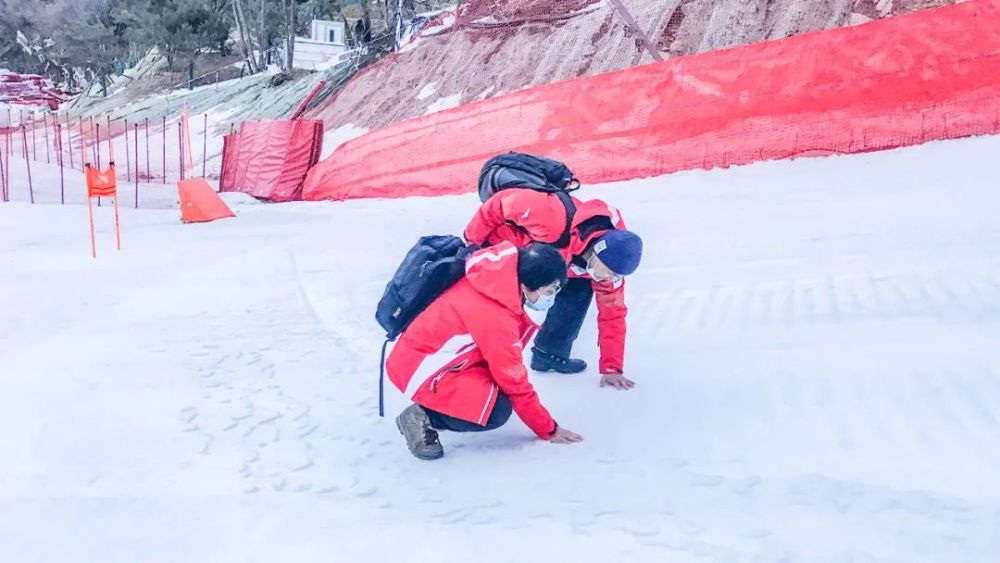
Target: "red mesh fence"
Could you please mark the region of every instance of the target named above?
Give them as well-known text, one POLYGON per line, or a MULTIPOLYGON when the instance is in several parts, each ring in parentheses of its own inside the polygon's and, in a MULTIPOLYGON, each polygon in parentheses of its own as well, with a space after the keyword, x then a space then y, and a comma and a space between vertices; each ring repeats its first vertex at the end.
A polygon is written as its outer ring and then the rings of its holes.
POLYGON ((225 135, 220 191, 240 191, 260 199, 277 202, 301 200, 303 182, 309 169, 318 162, 322 146, 323 122, 310 120, 284 120, 264 121, 248 120, 243 122, 240 133, 225 135))
POLYGON ((392 125, 346 143, 308 174, 303 195, 310 200, 454 194, 473 190, 481 163, 497 153, 516 150, 546 154, 565 161, 584 182, 595 183, 624 180, 695 168, 711 168, 805 155, 873 151, 944 139, 1000 132, 1000 0, 972 0, 966 3, 855 26, 675 59, 613 73, 577 79, 523 91, 392 125))

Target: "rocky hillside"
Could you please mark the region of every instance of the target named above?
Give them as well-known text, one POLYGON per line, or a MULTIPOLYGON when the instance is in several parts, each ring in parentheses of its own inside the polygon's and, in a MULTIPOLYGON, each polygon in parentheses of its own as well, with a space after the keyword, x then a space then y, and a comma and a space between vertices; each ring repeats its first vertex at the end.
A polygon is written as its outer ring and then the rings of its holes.
MULTIPOLYGON (((350 124, 363 128, 374 128, 434 111, 536 85, 626 68, 655 60, 610 0, 469 0, 461 3, 457 13, 433 22, 413 44, 352 80, 337 96, 314 113, 334 128, 350 124)), ((951 0, 620 0, 648 37, 657 55, 662 58, 693 54, 835 27, 861 24, 871 20, 956 3, 951 0)))

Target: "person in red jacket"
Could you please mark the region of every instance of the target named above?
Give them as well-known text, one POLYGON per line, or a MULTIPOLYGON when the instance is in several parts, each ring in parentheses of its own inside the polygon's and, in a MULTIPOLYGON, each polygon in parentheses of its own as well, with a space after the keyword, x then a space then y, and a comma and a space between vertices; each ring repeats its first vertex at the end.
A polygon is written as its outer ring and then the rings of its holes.
MULTIPOLYGON (((590 306, 596 295, 601 384, 620 389, 632 389, 636 383, 624 376, 624 355, 627 310, 624 297, 624 277, 633 273, 639 266, 642 252, 642 240, 627 229, 618 211, 601 200, 583 201, 570 197, 575 209, 570 225, 568 243, 560 249, 569 264, 569 279, 546 317, 532 349, 531 368, 537 371, 570 374, 582 372, 588 367, 585 361, 569 357, 590 306)), ((487 246, 507 241, 521 247, 535 242, 554 244, 561 239, 567 226, 567 207, 556 194, 526 189, 506 189, 495 194, 482 205, 470 221, 465 231, 467 242, 487 246)))
POLYGON ((566 264, 559 252, 550 246, 539 244, 520 249, 509 243, 501 243, 473 254, 466 262, 466 276, 446 291, 420 313, 403 333, 387 359, 386 370, 391 382, 404 393, 418 368, 426 357, 439 351, 446 342, 459 335, 471 335, 472 342, 459 350, 458 355, 424 381, 412 397, 413 403, 396 418, 397 426, 412 453, 420 459, 438 459, 445 453, 437 435, 440 429, 461 432, 492 430, 503 425, 514 411, 539 438, 558 443, 580 442, 580 436, 559 426, 541 403, 527 375, 522 352, 538 327, 525 312, 525 307, 543 311, 551 305, 566 279, 566 264))

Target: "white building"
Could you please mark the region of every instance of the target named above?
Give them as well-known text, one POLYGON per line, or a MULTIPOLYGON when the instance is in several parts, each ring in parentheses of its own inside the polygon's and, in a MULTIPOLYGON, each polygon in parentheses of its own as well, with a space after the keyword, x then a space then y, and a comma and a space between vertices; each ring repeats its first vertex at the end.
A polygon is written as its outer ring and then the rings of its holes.
POLYGON ((312 70, 316 67, 337 57, 348 50, 347 41, 347 33, 343 22, 324 20, 313 20, 311 27, 311 38, 295 37, 294 67, 304 69, 312 70))

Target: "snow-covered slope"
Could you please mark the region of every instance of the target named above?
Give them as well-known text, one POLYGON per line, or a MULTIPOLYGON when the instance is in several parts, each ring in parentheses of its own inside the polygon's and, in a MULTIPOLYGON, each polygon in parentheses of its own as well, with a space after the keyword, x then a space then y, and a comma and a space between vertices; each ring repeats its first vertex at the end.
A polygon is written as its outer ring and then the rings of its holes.
MULTIPOLYGON (((631 393, 599 389, 594 372, 572 377, 532 376, 542 399, 561 423, 586 437, 580 446, 559 446, 537 441, 516 418, 501 430, 483 435, 442 435, 447 457, 437 462, 419 462, 408 453, 391 421, 375 414, 380 333, 372 315, 383 285, 408 247, 421 234, 459 232, 476 205, 475 197, 237 206, 238 218, 202 225, 180 225, 176 209, 122 210, 124 250, 112 252, 109 208, 99 209, 99 259, 90 260, 85 208, 75 205, 0 204, 0 516, 0 561, 608 561, 993 563, 1000 552, 1000 345, 999 137, 931 144, 887 153, 779 162, 586 188, 584 194, 613 201, 647 242, 643 268, 630 280, 627 373, 639 383, 631 393)), ((594 323, 588 323, 577 347, 584 358, 596 359, 594 323)), ((407 401, 390 391, 387 412, 397 413, 407 401)))

